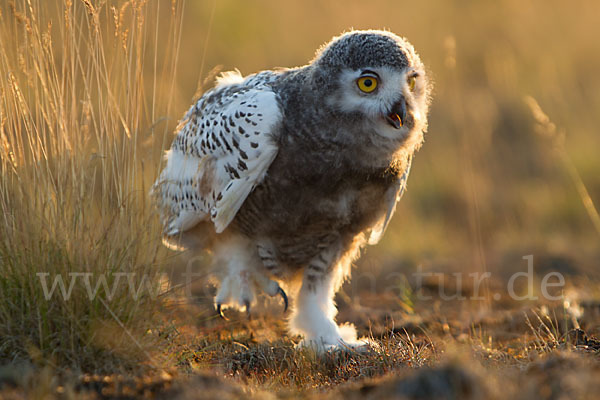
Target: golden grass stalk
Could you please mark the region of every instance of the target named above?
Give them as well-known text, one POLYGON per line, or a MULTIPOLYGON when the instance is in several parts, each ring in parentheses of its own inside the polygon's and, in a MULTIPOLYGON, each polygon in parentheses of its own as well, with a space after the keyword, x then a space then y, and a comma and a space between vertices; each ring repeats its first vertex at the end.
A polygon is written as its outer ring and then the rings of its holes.
POLYGON ((600 216, 588 191, 578 171, 571 158, 567 152, 564 144, 566 135, 563 130, 559 130, 542 109, 536 100, 530 96, 526 96, 524 100, 531 110, 532 114, 538 125, 536 131, 539 135, 549 140, 575 186, 584 206, 586 211, 596 230, 600 235, 600 216))
POLYGON ((110 368, 107 358, 126 365, 146 359, 145 345, 155 339, 146 334, 160 301, 145 290, 134 300, 130 285, 159 284, 160 265, 164 257, 160 245, 160 230, 146 197, 168 129, 166 124, 159 130, 159 122, 170 114, 183 4, 174 1, 168 8, 158 2, 134 1, 121 2, 66 0, 62 3, 27 0, 0 6, 0 335, 0 358, 11 360, 21 358, 84 369, 110 368), (93 288, 103 275, 110 289, 116 289, 111 297, 100 288, 97 296, 89 296, 81 277, 68 299, 62 298, 57 289, 50 301, 45 299, 40 274, 46 276, 49 288, 58 275, 68 284, 74 273, 88 276, 93 288), (129 281, 118 275, 128 273, 129 281))

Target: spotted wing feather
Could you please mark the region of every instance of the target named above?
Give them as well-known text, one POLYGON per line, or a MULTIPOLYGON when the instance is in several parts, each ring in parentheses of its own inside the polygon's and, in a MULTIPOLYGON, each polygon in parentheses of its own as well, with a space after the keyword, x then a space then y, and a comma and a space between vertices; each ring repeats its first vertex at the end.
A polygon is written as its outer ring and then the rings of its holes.
POLYGON ((231 222, 253 188, 262 181, 278 150, 274 137, 282 115, 276 96, 266 83, 273 78, 256 75, 243 80, 239 74, 231 73, 221 79, 217 87, 203 96, 186 114, 179 125, 177 135, 170 150, 166 154, 166 165, 153 189, 160 203, 167 235, 176 235, 195 226, 199 222, 209 220, 213 222, 217 233, 222 232, 231 222))

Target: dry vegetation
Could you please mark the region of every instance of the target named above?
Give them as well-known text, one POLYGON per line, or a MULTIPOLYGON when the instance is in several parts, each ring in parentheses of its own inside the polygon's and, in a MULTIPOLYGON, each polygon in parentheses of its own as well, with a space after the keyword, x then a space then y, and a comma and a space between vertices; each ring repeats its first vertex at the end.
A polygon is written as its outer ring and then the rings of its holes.
MULTIPOLYGON (((111 369, 115 361, 135 362, 140 349, 132 348, 130 338, 116 339, 113 331, 121 332, 121 323, 142 333, 151 325, 151 317, 159 304, 146 296, 132 302, 126 285, 116 285, 117 291, 108 303, 99 296, 89 299, 82 285, 75 285, 69 301, 55 295, 52 301, 46 301, 37 273, 47 274, 49 288, 54 277, 61 274, 68 285, 70 273, 104 273, 111 288, 117 272, 135 272, 134 285, 140 285, 142 275, 155 283, 164 251, 160 245, 159 226, 147 203, 148 180, 156 172, 166 130, 159 117, 170 114, 169 90, 175 85, 172 79, 176 58, 169 52, 165 60, 147 59, 143 49, 151 43, 147 30, 156 24, 145 19, 158 17, 158 7, 148 10, 142 3, 127 3, 119 7, 95 6, 90 2, 58 3, 37 1, 3 3, 0 37, 0 91, 1 161, 0 288, 0 354, 7 360, 23 358, 58 366, 67 365, 84 369, 111 369), (155 74, 146 73, 150 63, 159 71, 155 74), (131 353, 125 358, 114 356, 122 350, 131 353)), ((180 10, 167 8, 165 14, 173 13, 172 23, 180 24, 180 10)), ((180 25, 164 30, 176 36, 180 25)))
MULTIPOLYGON (((598 268, 600 229, 597 207, 600 197, 599 119, 600 99, 600 55, 597 42, 600 8, 593 0, 572 5, 558 0, 525 2, 365 2, 187 1, 0 0, 0 398, 134 398, 151 395, 160 398, 552 398, 594 398, 600 389, 600 301, 598 268), (304 64, 322 42, 348 28, 387 27, 414 42, 436 83, 427 142, 416 159, 407 193, 382 244, 368 250, 338 297, 341 322, 352 322, 373 344, 369 351, 322 354, 294 348, 298 338, 286 336, 280 306, 267 300, 251 321, 232 313, 230 322, 216 318, 210 301, 214 290, 201 277, 185 287, 176 279, 187 259, 162 248, 158 221, 146 196, 177 121, 197 93, 210 85, 211 69, 218 64, 247 73, 271 67, 304 64), (122 273, 135 273, 130 284, 138 288, 148 284, 162 295, 153 297, 146 289, 134 300, 128 284, 116 284, 114 295, 89 297, 84 284, 75 285, 68 301, 57 295, 47 302, 38 273, 46 274, 49 287, 55 275, 92 273, 92 288, 103 273, 110 288, 122 273), (534 300, 516 301, 506 294, 511 274, 527 270, 526 255, 534 256, 534 300), (560 301, 541 300, 541 278, 551 271, 564 275, 567 285, 552 292, 560 301), (469 279, 469 272, 492 274, 479 289, 469 279), (445 275, 432 275, 419 284, 414 275, 418 271, 445 275), (482 300, 446 299, 458 294, 482 300), (174 279, 167 290, 165 272, 174 279)), ((516 293, 527 290, 522 279, 516 293)))

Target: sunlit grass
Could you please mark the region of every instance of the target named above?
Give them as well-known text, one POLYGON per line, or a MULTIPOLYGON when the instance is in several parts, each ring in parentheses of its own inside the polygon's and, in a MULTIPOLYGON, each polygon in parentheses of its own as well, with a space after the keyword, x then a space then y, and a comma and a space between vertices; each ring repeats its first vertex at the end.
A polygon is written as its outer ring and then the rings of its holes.
POLYGON ((132 281, 137 289, 144 278, 156 285, 165 254, 160 245, 160 228, 147 199, 149 185, 159 166, 157 157, 166 142, 167 125, 162 119, 170 114, 182 9, 180 4, 147 4, 143 2, 126 2, 116 5, 83 1, 48 2, 32 0, 25 2, 11 2, 1 8, 0 37, 0 139, 0 357, 6 360, 23 359, 41 363, 87 369, 106 369, 147 359, 149 343, 157 339, 147 333, 162 302, 145 293, 135 300, 125 279, 118 282, 115 273, 136 273, 132 281), (45 299, 39 273, 47 274, 48 288, 59 274, 68 286, 73 273, 91 273, 92 286, 103 273, 110 287, 116 290, 112 298, 100 290, 100 295, 89 298, 82 281, 75 284, 70 299, 64 299, 57 290, 51 300, 45 299))

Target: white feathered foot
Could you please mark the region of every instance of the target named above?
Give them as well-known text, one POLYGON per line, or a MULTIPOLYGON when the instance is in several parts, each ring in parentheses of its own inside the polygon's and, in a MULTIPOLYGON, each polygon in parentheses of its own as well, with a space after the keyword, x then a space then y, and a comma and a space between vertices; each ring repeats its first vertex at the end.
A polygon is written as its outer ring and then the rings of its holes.
POLYGON ((323 351, 353 348, 354 349, 366 347, 369 343, 357 339, 356 328, 351 324, 337 325, 334 318, 338 312, 334 302, 334 295, 344 278, 346 267, 344 263, 350 260, 339 260, 339 255, 337 249, 327 249, 311 261, 304 271, 302 286, 294 303, 293 314, 290 320, 290 331, 295 334, 299 334, 304 337, 299 346, 313 347, 318 351, 323 351))
POLYGON ((240 237, 232 237, 215 250, 215 262, 218 267, 215 272, 220 284, 215 300, 215 307, 218 313, 222 318, 227 319, 223 313, 225 308, 243 309, 250 318, 250 308, 256 303, 257 294, 263 292, 273 297, 278 295, 282 297, 284 304, 284 313, 288 309, 288 298, 285 292, 276 281, 270 279, 259 271, 262 269, 256 267, 260 262, 256 257, 256 251, 249 241, 240 237))

